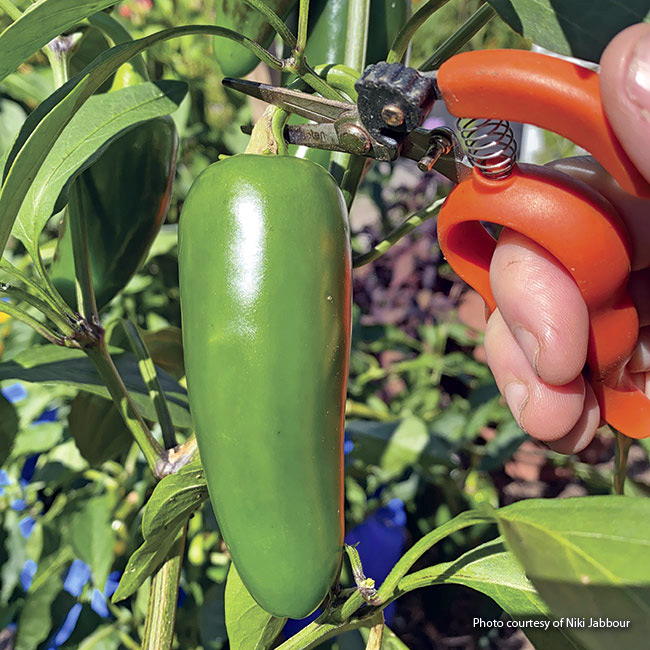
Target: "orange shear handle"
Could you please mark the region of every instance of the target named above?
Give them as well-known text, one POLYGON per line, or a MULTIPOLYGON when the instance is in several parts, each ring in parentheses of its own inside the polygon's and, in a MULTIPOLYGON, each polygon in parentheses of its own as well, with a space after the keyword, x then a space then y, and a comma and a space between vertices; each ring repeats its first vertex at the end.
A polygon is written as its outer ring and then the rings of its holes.
POLYGON ((502 225, 515 230, 537 242, 553 255, 573 277, 588 308, 590 324, 587 360, 590 380, 600 405, 602 419, 632 439, 650 436, 650 400, 637 388, 625 367, 631 355, 638 336, 638 315, 625 289, 631 268, 629 245, 623 224, 609 202, 587 185, 555 170, 531 165, 517 165, 509 177, 499 180, 487 179, 475 170, 472 177, 459 184, 452 192, 441 209, 438 221, 438 236, 442 252, 454 270, 483 297, 491 312, 496 306, 489 279, 489 269, 496 242, 479 221, 485 221, 502 225))
POLYGON ((455 56, 443 63, 438 72, 438 85, 447 108, 455 117, 495 118, 536 125, 564 136, 591 153, 627 192, 643 198, 650 198, 650 186, 636 169, 616 138, 602 108, 599 85, 599 75, 595 72, 561 59, 533 52, 513 50, 490 50, 464 53, 455 56))

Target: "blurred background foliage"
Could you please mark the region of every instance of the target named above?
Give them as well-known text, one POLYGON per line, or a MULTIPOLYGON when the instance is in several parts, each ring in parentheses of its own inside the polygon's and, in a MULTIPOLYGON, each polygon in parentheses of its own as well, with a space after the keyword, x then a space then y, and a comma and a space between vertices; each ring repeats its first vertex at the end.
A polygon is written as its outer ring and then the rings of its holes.
MULTIPOLYGON (((481 504, 504 505, 522 498, 608 493, 614 444, 606 430, 578 457, 562 457, 524 436, 505 407, 486 364, 482 346, 483 302, 463 285, 441 258, 432 219, 377 260, 354 274, 354 326, 346 434, 346 516, 349 542, 356 542, 368 575, 380 581, 406 547, 459 512, 481 504)), ((141 508, 154 484, 137 450, 124 435, 109 403, 64 386, 4 382, 0 407, 0 649, 70 648, 108 650, 139 647, 148 593, 146 583, 132 599, 114 606, 108 600, 130 555, 140 543, 141 508), (107 455, 104 442, 113 442, 107 455)), ((174 117, 182 140, 173 201, 167 220, 142 269, 105 313, 105 324, 126 315, 144 328, 154 360, 174 377, 183 378, 175 225, 191 181, 220 155, 240 152, 247 142, 239 127, 252 121, 256 109, 245 99, 223 89, 211 38, 187 37, 163 43, 146 53, 151 77, 188 80, 191 94, 174 117)), ((521 632, 473 630, 472 617, 502 617, 493 601, 465 588, 448 586, 410 593, 388 613, 393 629, 411 650, 454 648, 531 648, 521 632)), ((191 518, 179 599, 178 648, 227 649, 222 599, 229 560, 208 505, 191 518)), ((433 174, 423 175, 407 161, 394 165, 374 164, 366 175, 351 214, 354 250, 363 252, 409 214, 448 192, 450 186, 433 174)), ((54 89, 45 57, 39 54, 0 84, 0 155, 6 150, 25 117, 54 89)), ((213 3, 197 0, 125 0, 113 12, 136 37, 181 24, 214 22, 213 3)), ((412 44, 411 63, 417 66, 479 6, 479 0, 453 0, 421 29, 412 44)), ((452 535, 423 558, 416 568, 450 559, 496 534, 489 528, 476 527, 452 535)), ((2 362, 43 343, 22 325, 0 316, 2 362)), ((501 22, 495 19, 468 44, 469 49, 529 46, 501 22)), ((646 450, 635 441, 631 453, 631 493, 647 493, 650 476, 646 450)), ((357 632, 328 645, 341 650, 364 648, 357 632)), ((53 254, 57 228, 56 215, 47 232, 53 254)), ((10 254, 19 265, 24 252, 15 241, 10 254)), ((269 72, 258 67, 254 76, 268 79, 269 72)))

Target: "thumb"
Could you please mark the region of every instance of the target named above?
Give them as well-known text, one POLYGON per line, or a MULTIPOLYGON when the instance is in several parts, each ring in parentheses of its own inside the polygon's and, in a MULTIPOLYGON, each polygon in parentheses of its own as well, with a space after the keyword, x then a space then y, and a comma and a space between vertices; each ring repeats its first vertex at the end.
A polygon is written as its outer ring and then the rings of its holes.
POLYGON ((636 24, 622 31, 608 45, 601 58, 600 87, 603 106, 612 127, 627 154, 646 179, 650 181, 650 24, 636 24))

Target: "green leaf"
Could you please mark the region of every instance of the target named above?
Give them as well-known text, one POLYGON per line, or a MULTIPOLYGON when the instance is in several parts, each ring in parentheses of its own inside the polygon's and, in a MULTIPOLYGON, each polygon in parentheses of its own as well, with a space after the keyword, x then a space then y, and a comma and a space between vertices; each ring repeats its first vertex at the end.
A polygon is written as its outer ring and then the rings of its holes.
MULTIPOLYGON (((20 379, 28 382, 51 383, 63 383, 100 396, 110 400, 109 394, 99 375, 83 351, 51 345, 34 346, 19 354, 11 360, 0 364, 0 380, 9 379, 20 379)), ((110 349, 113 360, 125 384, 138 408, 145 418, 152 420, 156 419, 155 409, 139 372, 136 358, 132 354, 119 350, 110 349)), ((186 390, 163 371, 157 368, 159 379, 167 399, 174 424, 180 428, 192 428, 186 390)))
POLYGON ((650 10, 647 0, 628 0, 616 2, 609 0, 574 0, 562 2, 555 0, 488 0, 504 21, 516 32, 543 47, 561 54, 597 62, 608 42, 620 31, 633 24, 650 20, 650 10))
POLYGON ((55 210, 55 204, 59 210, 63 206, 56 201, 73 179, 96 160, 110 143, 129 129, 143 121, 171 113, 177 109, 186 94, 187 86, 184 82, 172 81, 163 81, 155 83, 143 83, 105 94, 91 97, 74 116, 52 147, 25 197, 12 233, 23 242, 32 256, 36 254, 40 234, 55 210))
POLYGON ((128 451, 133 441, 132 435, 119 412, 113 403, 96 395, 81 392, 73 399, 68 416, 68 428, 77 448, 85 460, 92 466, 96 467, 108 460, 112 460, 128 451))
POLYGON ((442 441, 430 437, 423 422, 416 417, 409 417, 403 420, 392 422, 346 421, 346 435, 354 444, 354 448, 350 455, 351 460, 378 466, 384 471, 387 477, 398 477, 404 470, 415 465, 441 464, 449 466, 451 453, 449 447, 442 441))
POLYGON ((615 496, 595 496, 555 500, 525 500, 494 512, 499 526, 509 546, 523 566, 526 574, 557 618, 584 620, 585 628, 571 629, 571 633, 587 648, 597 650, 615 647, 641 648, 647 646, 650 611, 650 501, 646 498, 615 496), (589 627, 590 622, 601 620, 628 622, 626 628, 589 627))
POLYGON ((4 521, 2 523, 6 533, 4 540, 4 545, 8 558, 0 570, 0 604, 5 605, 8 603, 11 595, 19 581, 20 573, 25 562, 29 557, 24 538, 19 528, 19 519, 22 517, 12 510, 6 510, 3 516, 4 521))
POLYGON ((16 634, 14 650, 35 650, 50 634, 53 624, 51 608, 62 587, 61 580, 57 575, 46 582, 37 590, 30 590, 21 611, 16 634))
POLYGON ((456 560, 436 565, 409 575, 400 584, 400 588, 412 588, 442 584, 457 584, 469 587, 490 597, 507 613, 523 626, 529 621, 537 621, 540 627, 524 627, 524 632, 537 647, 551 647, 555 650, 575 650, 581 647, 572 636, 570 630, 563 628, 554 628, 547 607, 527 577, 515 556, 506 549, 501 538, 484 544, 466 553, 456 560))
POLYGON ((16 135, 19 131, 27 115, 23 108, 16 102, 4 98, 0 98, 0 154, 4 154, 11 146, 16 135))
POLYGON ((87 17, 113 5, 117 4, 118 0, 41 0, 28 8, 21 17, 6 28, 0 35, 0 80, 3 79, 24 61, 54 38, 87 17))
POLYGON ((113 560, 114 533, 111 527, 112 500, 107 494, 92 497, 83 501, 80 508, 71 516, 69 536, 72 546, 78 557, 91 567, 94 585, 102 587, 106 582, 113 560))
POLYGON ((118 650, 119 647, 125 647, 121 645, 120 639, 117 633, 117 625, 105 625, 98 628, 91 634, 84 639, 78 646, 76 650, 118 650))
MULTIPOLYGON (((35 176, 40 169, 50 150, 66 126, 83 104, 122 64, 156 43, 176 37, 191 34, 231 35, 235 37, 235 33, 224 28, 198 25, 178 27, 162 31, 132 42, 120 44, 101 54, 83 71, 58 89, 34 111, 29 115, 6 161, 0 195, 0 251, 4 250, 18 212, 35 176)), ((251 47, 259 47, 246 38, 251 47)))
POLYGON ((63 434, 63 425, 59 422, 44 422, 34 424, 21 430, 15 440, 11 453, 12 458, 19 458, 23 456, 47 452, 51 450, 61 439, 63 434))
POLYGON ((231 650, 268 650, 273 646, 273 642, 284 626, 287 618, 277 618, 262 609, 251 596, 241 580, 233 564, 231 564, 227 579, 225 595, 226 626, 231 650))
POLYGON ((19 427, 18 416, 14 407, 1 393, 0 395, 0 466, 3 466, 10 452, 19 427))
POLYGON ((129 560, 117 590, 113 596, 113 602, 117 602, 126 598, 135 593, 140 586, 161 564, 191 514, 201 506, 208 496, 204 473, 199 460, 195 460, 174 474, 166 477, 158 483, 144 509, 142 531, 144 542, 133 554, 129 560))

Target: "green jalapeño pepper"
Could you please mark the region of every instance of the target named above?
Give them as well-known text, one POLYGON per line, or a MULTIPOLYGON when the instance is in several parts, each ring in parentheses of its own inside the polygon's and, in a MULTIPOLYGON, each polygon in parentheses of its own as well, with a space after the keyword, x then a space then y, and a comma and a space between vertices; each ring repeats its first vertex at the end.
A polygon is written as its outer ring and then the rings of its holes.
POLYGON ((217 521, 241 579, 257 602, 267 611, 279 617, 303 618, 312 612, 325 597, 340 567, 343 539, 343 425, 351 323, 351 258, 345 201, 333 178, 320 165, 293 157, 243 154, 213 164, 195 180, 184 204, 179 227, 179 261, 183 341, 190 403, 199 449, 217 521))
MULTIPOLYGON (((308 36, 305 55, 311 66, 323 64, 344 63, 346 41, 349 0, 314 0, 310 5, 308 36)), ((366 57, 366 65, 385 60, 394 39, 410 16, 410 0, 370 0, 370 11, 366 57)))
MULTIPOLYGON (((265 48, 269 47, 275 35, 274 30, 263 16, 243 0, 217 0, 215 25, 228 28, 255 41, 265 48)), ((258 64, 259 60, 252 52, 242 45, 232 40, 222 37, 215 37, 213 41, 216 60, 219 64, 224 76, 237 77, 243 77, 250 73, 258 64)), ((265 4, 283 19, 285 19, 297 0, 265 0, 265 4)))
MULTIPOLYGON (((97 160, 75 180, 69 196, 67 219, 81 218, 85 220, 94 290, 98 309, 102 308, 125 286, 141 265, 164 220, 169 206, 175 170, 178 137, 172 118, 166 116, 147 121, 135 127, 109 145, 97 160)), ((64 222, 51 270, 53 283, 69 305, 76 306, 74 260, 70 228, 64 222)), ((118 70, 111 89, 115 90, 143 82, 143 78, 128 63, 118 70)))

